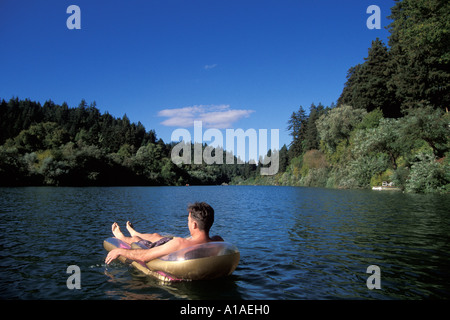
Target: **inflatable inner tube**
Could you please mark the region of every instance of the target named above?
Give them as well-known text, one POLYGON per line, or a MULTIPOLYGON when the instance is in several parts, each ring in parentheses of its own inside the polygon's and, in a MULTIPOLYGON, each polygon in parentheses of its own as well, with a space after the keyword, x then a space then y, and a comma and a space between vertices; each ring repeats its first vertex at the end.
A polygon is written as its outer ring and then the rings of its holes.
MULTIPOLYGON (((131 261, 121 256, 118 259, 123 262, 130 263, 140 271, 164 281, 174 281, 205 280, 212 279, 229 275, 236 269, 240 259, 240 254, 238 249, 232 244, 225 242, 210 242, 208 243, 196 245, 182 249, 165 256, 150 261, 146 263, 137 261, 131 261)), ((122 248, 131 250, 135 249, 148 248, 140 246, 137 242, 130 245, 116 238, 109 238, 104 241, 104 248, 109 251, 115 248, 122 248)))

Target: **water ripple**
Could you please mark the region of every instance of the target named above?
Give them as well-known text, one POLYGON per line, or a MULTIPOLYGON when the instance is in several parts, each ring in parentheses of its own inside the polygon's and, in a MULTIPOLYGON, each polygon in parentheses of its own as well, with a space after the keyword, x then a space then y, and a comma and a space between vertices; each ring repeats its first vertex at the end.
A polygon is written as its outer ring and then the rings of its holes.
POLYGON ((311 188, 234 186, 216 187, 60 188, 0 188, 0 298, 39 299, 392 299, 450 298, 450 278, 448 272, 450 261, 450 218, 447 211, 450 206, 450 198, 443 196, 412 195, 363 191, 335 190, 311 188), (206 201, 216 209, 216 219, 212 232, 237 245, 241 252, 241 261, 232 276, 210 282, 206 281, 172 284, 163 284, 120 263, 104 264, 105 251, 102 246, 103 239, 110 237, 110 225, 116 220, 122 227, 130 219, 139 230, 150 232, 165 232, 183 236, 188 235, 186 205, 196 201, 206 201), (66 285, 68 265, 77 264, 82 272, 82 290, 68 290, 66 285), (382 290, 368 290, 366 284, 367 276, 366 270, 369 265, 378 265, 381 269, 382 290))

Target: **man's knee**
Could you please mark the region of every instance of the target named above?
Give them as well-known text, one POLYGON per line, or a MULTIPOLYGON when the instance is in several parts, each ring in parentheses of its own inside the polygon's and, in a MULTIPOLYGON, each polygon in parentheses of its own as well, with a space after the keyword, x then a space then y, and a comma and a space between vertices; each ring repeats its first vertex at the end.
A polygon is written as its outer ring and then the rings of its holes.
POLYGON ((131 242, 140 242, 138 241, 142 240, 142 238, 138 236, 132 236, 131 238, 131 242))

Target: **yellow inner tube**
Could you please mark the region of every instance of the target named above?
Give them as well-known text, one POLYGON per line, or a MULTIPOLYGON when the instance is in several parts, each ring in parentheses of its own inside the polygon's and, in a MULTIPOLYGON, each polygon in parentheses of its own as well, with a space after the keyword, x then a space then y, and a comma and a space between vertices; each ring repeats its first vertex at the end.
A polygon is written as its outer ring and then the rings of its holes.
MULTIPOLYGON (((197 280, 203 280, 216 278, 229 275, 236 269, 240 259, 240 254, 238 249, 232 244, 225 242, 210 242, 204 244, 196 245, 176 251, 170 254, 146 263, 135 261, 128 261, 123 257, 118 258, 123 262, 129 262, 140 271, 153 276, 161 280, 168 281, 197 280)), ((109 238, 104 241, 104 248, 109 251, 118 247, 127 249, 142 248, 134 244, 131 246, 115 238, 109 238)))

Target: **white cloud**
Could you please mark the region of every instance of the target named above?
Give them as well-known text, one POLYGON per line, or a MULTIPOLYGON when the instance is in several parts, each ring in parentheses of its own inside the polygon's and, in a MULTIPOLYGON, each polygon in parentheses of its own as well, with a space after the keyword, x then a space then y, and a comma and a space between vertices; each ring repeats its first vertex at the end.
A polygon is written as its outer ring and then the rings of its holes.
POLYGON ((206 70, 212 69, 218 66, 216 65, 218 64, 213 64, 209 65, 205 65, 204 68, 206 70))
POLYGON ((231 109, 229 105, 198 105, 181 108, 169 109, 165 109, 158 112, 158 116, 169 118, 160 123, 166 126, 183 127, 193 127, 194 121, 202 121, 202 126, 210 128, 215 128, 220 129, 231 128, 233 123, 243 118, 249 117, 255 110, 235 109, 231 109))

